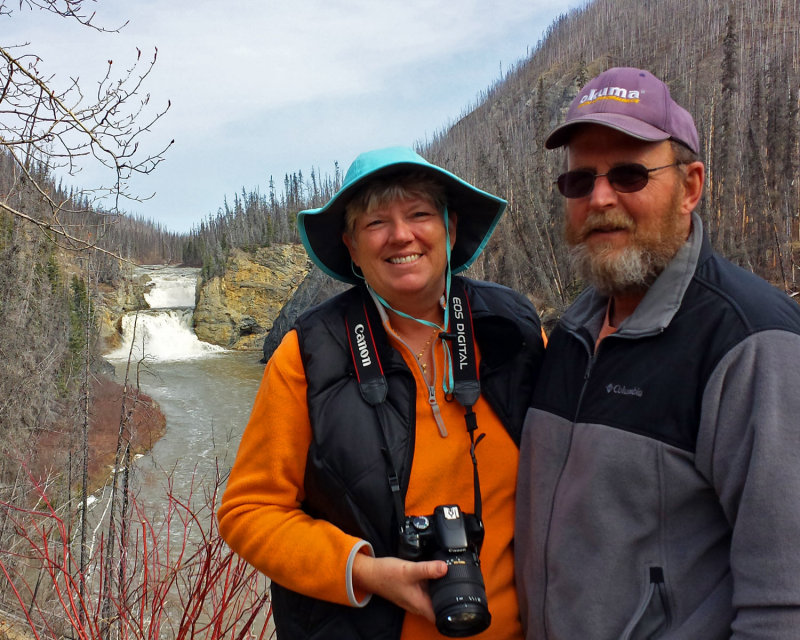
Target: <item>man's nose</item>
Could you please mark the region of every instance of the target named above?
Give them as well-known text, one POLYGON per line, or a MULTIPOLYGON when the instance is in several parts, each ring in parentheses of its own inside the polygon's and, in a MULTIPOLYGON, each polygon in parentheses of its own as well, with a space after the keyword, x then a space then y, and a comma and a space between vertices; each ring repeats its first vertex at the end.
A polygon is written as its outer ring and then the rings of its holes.
POLYGON ((590 207, 599 209, 611 207, 616 205, 618 199, 618 195, 616 191, 610 183, 607 176, 603 175, 595 177, 592 193, 590 193, 590 207))

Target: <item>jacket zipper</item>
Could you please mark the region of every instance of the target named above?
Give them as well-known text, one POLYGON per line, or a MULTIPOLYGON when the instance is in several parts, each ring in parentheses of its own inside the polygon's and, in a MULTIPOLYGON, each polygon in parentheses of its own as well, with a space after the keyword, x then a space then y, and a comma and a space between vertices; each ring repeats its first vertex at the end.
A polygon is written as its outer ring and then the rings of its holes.
MULTIPOLYGON (((428 387, 429 394, 428 399, 429 404, 432 410, 434 419, 437 425, 441 437, 448 437, 448 432, 444 423, 438 403, 436 398, 435 387, 437 376, 436 343, 438 339, 433 341, 432 350, 432 382, 428 387)), ((420 364, 420 369, 423 379, 425 379, 424 371, 420 364)))
MULTIPOLYGON (((583 377, 583 382, 575 409, 571 425, 570 440, 566 455, 563 461, 553 496, 553 501, 551 505, 551 519, 550 524, 552 524, 552 509, 555 504, 555 495, 558 491, 563 473, 568 461, 575 429, 585 393, 591 373, 596 357, 596 351, 586 341, 582 335, 573 333, 576 338, 583 343, 587 350, 588 358, 583 377)), ((551 637, 548 630, 547 613, 547 593, 548 585, 547 564, 550 530, 549 532, 549 524, 545 551, 544 552, 545 559, 544 584, 544 598, 542 602, 542 616, 545 638, 551 637)))
POLYGON ((583 382, 576 406, 572 422, 573 429, 577 423, 585 392, 588 386, 588 382, 596 359, 596 353, 590 353, 585 369, 583 378, 583 382))
POLYGON ((619 640, 630 640, 643 618, 648 608, 655 598, 658 598, 663 612, 663 622, 664 628, 668 628, 670 621, 670 612, 666 598, 664 574, 662 567, 654 567, 649 568, 650 581, 644 597, 631 620, 626 627, 619 640))
POLYGON ((432 409, 434 418, 440 433, 441 437, 448 437, 448 432, 441 416, 440 408, 435 395, 435 385, 428 386, 429 392, 429 396, 428 401, 432 409))
MULTIPOLYGON (((437 375, 437 363, 435 353, 437 340, 433 340, 432 349, 433 353, 432 364, 432 384, 427 385, 428 391, 428 402, 431 408, 433 415, 435 421, 441 437, 448 437, 448 432, 444 423, 438 403, 436 398, 435 387, 437 375)), ((399 336, 396 336, 401 343, 406 347, 413 357, 415 355, 406 342, 402 340, 399 336)), ((420 372, 422 379, 425 380, 425 372, 421 364, 417 361, 417 366, 420 372)))

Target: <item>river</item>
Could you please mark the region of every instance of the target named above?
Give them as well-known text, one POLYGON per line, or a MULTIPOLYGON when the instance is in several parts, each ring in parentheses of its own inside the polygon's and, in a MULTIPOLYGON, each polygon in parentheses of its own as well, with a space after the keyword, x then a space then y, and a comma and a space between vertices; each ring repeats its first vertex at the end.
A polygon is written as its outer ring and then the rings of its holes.
POLYGON ((117 380, 123 382, 135 327, 135 341, 132 362, 145 357, 139 375, 140 389, 156 400, 166 418, 166 432, 149 453, 136 461, 136 475, 140 501, 153 504, 164 500, 168 477, 174 495, 185 496, 213 483, 218 469, 224 475, 232 464, 240 438, 247 421, 264 367, 260 361, 261 353, 229 351, 197 340, 191 325, 199 269, 168 267, 148 271, 155 286, 144 296, 152 309, 138 314, 132 313, 123 318, 123 346, 104 357, 114 365, 117 380))
MULTIPOLYGON (((123 345, 104 357, 114 366, 116 379, 120 382, 138 380, 141 391, 155 399, 166 418, 166 431, 147 455, 137 457, 132 465, 131 484, 138 514, 145 516, 158 538, 150 556, 175 559, 185 543, 209 554, 199 556, 208 560, 213 569, 215 561, 224 562, 224 553, 214 555, 214 536, 207 535, 214 527, 216 504, 211 504, 215 490, 221 487, 232 464, 264 370, 260 352, 233 352, 198 340, 191 326, 199 269, 165 267, 145 268, 154 286, 144 295, 151 309, 123 317, 123 345), (175 505, 187 505, 193 517, 185 517, 187 512, 175 505), (141 366, 128 368, 128 355, 133 363, 141 362, 141 366)), ((265 637, 274 638, 270 609, 260 603, 268 581, 263 577, 245 582, 250 586, 224 605, 222 597, 230 587, 227 569, 210 589, 214 596, 206 595, 191 624, 204 631, 201 637, 208 637, 212 616, 223 616, 241 632, 244 624, 252 632, 263 628, 265 637), (251 619, 251 606, 259 613, 251 619)), ((155 607, 157 621, 165 625, 158 637, 171 638, 176 630, 166 621, 188 608, 196 588, 208 588, 202 573, 195 575, 192 562, 175 564, 180 579, 170 587, 167 600, 155 607)), ((170 574, 151 562, 148 569, 163 579, 170 579, 170 574)), ((107 490, 103 491, 97 502, 98 511, 108 510, 107 490)))

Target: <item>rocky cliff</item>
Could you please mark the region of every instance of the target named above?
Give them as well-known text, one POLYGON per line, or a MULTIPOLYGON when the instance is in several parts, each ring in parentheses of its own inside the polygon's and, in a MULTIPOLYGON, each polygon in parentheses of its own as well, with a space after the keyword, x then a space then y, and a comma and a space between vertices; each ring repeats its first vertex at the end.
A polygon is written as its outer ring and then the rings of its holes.
POLYGON ((143 295, 151 285, 148 275, 142 274, 136 274, 133 266, 125 264, 122 268, 122 275, 114 284, 102 283, 99 286, 100 299, 97 309, 99 340, 99 351, 104 353, 118 347, 121 343, 121 319, 124 314, 133 311, 150 308, 143 295))
POLYGON ((242 350, 261 350, 264 341, 282 307, 290 299, 309 271, 311 264, 301 244, 286 244, 260 248, 254 254, 235 249, 227 260, 224 275, 210 279, 199 288, 194 316, 194 331, 200 340, 231 349, 242 350))

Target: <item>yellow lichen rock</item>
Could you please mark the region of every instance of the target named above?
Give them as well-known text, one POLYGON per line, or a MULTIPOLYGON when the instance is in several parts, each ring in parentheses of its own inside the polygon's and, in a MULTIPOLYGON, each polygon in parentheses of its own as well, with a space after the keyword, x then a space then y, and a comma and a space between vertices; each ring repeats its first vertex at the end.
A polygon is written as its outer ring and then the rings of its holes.
POLYGON ((281 309, 304 279, 311 266, 304 249, 301 244, 282 244, 258 249, 254 254, 234 249, 227 261, 224 275, 210 279, 199 289, 194 316, 194 330, 200 340, 231 349, 242 350, 260 350, 264 339, 281 309))

